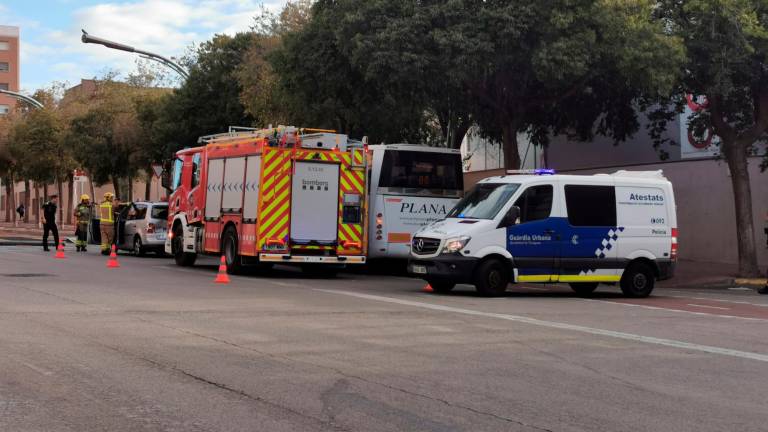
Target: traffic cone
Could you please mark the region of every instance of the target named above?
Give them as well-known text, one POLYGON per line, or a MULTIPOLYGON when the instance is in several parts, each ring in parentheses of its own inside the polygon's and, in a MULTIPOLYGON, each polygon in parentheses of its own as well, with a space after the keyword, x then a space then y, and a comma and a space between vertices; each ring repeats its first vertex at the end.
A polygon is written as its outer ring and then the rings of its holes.
POLYGON ((111 252, 107 263, 107 267, 110 268, 116 268, 120 267, 120 266, 117 260, 116 248, 117 247, 113 244, 111 248, 111 252))
POLYGON ((217 277, 214 282, 218 284, 226 284, 230 283, 230 279, 227 273, 227 269, 225 257, 223 254, 221 257, 220 264, 217 277))
POLYGON ((427 293, 433 293, 434 291, 434 290, 428 282, 422 289, 422 292, 427 293))
POLYGON ((60 259, 65 259, 66 257, 64 251, 64 245, 63 240, 60 240, 59 244, 57 247, 57 251, 55 255, 55 258, 60 259))

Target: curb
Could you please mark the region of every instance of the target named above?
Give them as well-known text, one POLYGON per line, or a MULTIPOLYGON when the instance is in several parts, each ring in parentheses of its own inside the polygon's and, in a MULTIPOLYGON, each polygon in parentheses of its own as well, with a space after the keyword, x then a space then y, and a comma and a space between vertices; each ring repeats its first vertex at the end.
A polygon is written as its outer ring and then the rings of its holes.
POLYGON ((768 279, 764 278, 738 278, 733 280, 734 285, 742 285, 762 287, 768 285, 768 279))

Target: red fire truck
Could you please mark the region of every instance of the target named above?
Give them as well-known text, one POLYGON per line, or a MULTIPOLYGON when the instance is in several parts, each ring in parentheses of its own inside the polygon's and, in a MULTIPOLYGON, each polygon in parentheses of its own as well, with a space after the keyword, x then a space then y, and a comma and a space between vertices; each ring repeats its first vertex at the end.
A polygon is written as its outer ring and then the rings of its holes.
POLYGON ((365 144, 331 131, 280 126, 261 130, 232 130, 228 133, 199 138, 201 146, 179 151, 174 161, 167 166, 164 185, 172 191, 169 197, 169 231, 164 250, 173 255, 177 264, 183 266, 193 265, 198 254, 224 255, 229 272, 237 272, 244 264, 267 265, 277 263, 298 263, 306 270, 330 271, 342 264, 360 264, 365 262, 367 247, 367 163, 365 144))

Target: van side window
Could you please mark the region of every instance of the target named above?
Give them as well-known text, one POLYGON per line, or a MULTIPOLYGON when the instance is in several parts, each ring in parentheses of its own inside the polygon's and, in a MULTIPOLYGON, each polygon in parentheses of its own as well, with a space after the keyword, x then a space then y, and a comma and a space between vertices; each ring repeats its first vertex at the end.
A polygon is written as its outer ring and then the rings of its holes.
POLYGON ((617 223, 615 190, 614 186, 570 185, 565 185, 565 196, 568 215, 568 220, 571 226, 608 226, 615 227, 617 223))
POLYGON ((196 187, 200 182, 200 153, 198 153, 193 156, 193 161, 191 185, 190 189, 196 187))
POLYGON ((551 213, 553 198, 553 185, 541 185, 539 186, 532 186, 525 190, 515 203, 521 210, 520 217, 520 223, 524 223, 548 218, 551 213))

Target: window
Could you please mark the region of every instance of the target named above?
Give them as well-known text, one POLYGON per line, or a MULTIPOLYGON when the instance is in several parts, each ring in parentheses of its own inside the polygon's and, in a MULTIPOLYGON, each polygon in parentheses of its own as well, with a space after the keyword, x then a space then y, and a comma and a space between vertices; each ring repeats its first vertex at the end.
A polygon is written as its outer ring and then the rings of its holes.
POLYGON ((175 159, 173 166, 173 177, 171 186, 173 191, 177 190, 181 183, 181 178, 183 167, 183 161, 180 159, 175 159))
POLYGON ((0 115, 2 115, 6 114, 10 111, 10 107, 11 106, 7 105, 0 104, 0 115))
POLYGON ((168 206, 166 205, 156 205, 152 207, 151 215, 151 219, 157 219, 166 220, 168 217, 168 206))
POLYGON ((404 193, 415 192, 424 192, 435 191, 441 194, 445 192, 454 193, 463 190, 463 177, 461 159, 461 155, 435 152, 412 151, 402 150, 386 150, 384 154, 379 182, 379 187, 413 189, 404 193))
POLYGON ((195 188, 200 182, 200 159, 201 157, 199 152, 193 156, 193 162, 192 160, 193 165, 192 169, 191 188, 195 188))
POLYGON ((7 83, 0 83, 0 90, 9 90, 9 84, 7 83))
POLYGON ((9 72, 10 70, 10 66, 8 62, 0 62, 0 72, 9 72))
POLYGON ((0 51, 6 51, 10 50, 10 46, 9 42, 5 41, 0 41, 0 51))
POLYGON ((565 192, 566 204, 569 223, 573 226, 606 226, 615 227, 617 222, 616 210, 615 187, 609 186, 565 185, 565 192))
POLYGON ((498 213, 505 205, 520 186, 519 184, 509 183, 480 183, 468 194, 448 213, 447 217, 458 218, 494 219, 498 213))
POLYGON ((520 223, 524 223, 548 218, 551 213, 553 198, 553 185, 541 185, 539 186, 532 186, 525 190, 515 203, 521 210, 520 217, 520 223))

